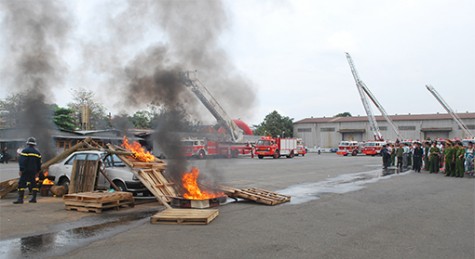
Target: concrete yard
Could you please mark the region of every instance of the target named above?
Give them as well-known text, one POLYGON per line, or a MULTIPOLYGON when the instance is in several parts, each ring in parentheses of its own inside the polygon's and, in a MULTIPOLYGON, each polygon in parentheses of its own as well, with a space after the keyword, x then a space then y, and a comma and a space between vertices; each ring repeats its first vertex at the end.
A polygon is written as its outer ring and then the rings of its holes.
MULTIPOLYGON (((411 171, 398 174, 385 175, 381 170, 381 157, 340 157, 335 154, 309 154, 304 157, 259 160, 254 158, 199 160, 190 160, 191 164, 198 166, 203 174, 214 174, 217 181, 235 187, 257 187, 290 195, 293 202, 275 206, 261 205, 249 202, 231 202, 219 207, 219 216, 208 225, 153 225, 149 223, 150 216, 165 208, 154 202, 140 200, 134 208, 107 211, 101 214, 66 211, 61 199, 52 197, 40 197, 37 204, 12 205, 17 193, 11 193, 4 199, 0 200, 0 258, 254 258, 475 258, 475 180, 471 178, 447 178, 441 174, 415 173, 411 171)), ((4 180, 17 176, 16 164, 0 164, 0 179, 4 180)))

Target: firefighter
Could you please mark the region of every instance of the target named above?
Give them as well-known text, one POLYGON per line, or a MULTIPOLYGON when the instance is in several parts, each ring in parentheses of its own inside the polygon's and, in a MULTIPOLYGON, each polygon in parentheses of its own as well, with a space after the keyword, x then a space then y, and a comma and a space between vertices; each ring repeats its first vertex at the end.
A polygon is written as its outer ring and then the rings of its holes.
POLYGON ((424 141, 424 159, 423 157, 424 165, 424 169, 425 171, 429 171, 429 165, 430 165, 429 161, 429 157, 430 153, 429 154, 430 148, 430 142, 426 141, 425 143, 424 141))
POLYGON ((28 145, 20 154, 19 158, 20 178, 18 188, 18 192, 19 196, 17 201, 13 202, 15 204, 22 204, 26 187, 29 181, 32 192, 32 198, 28 201, 31 203, 36 203, 36 197, 39 190, 37 186, 36 179, 41 169, 41 155, 39 151, 35 148, 36 144, 36 139, 33 137, 29 137, 26 143, 28 145))

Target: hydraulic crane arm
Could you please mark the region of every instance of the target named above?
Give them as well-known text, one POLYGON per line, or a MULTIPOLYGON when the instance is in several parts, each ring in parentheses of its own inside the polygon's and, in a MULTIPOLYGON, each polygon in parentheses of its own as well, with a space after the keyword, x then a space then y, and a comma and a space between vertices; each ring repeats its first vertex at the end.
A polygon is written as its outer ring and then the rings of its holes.
POLYGON ((378 126, 374 115, 367 99, 364 92, 363 88, 364 84, 360 79, 357 72, 352 60, 351 56, 347 53, 346 52, 346 56, 353 75, 359 94, 369 121, 371 129, 373 133, 375 140, 378 140, 382 141, 383 139, 378 126))
POLYGON ((363 82, 361 82, 361 86, 364 91, 372 101, 379 110, 383 116, 390 125, 396 134, 398 138, 398 139, 402 140, 403 138, 398 129, 388 115, 383 107, 369 89, 363 82))
POLYGON ((444 100, 440 94, 435 90, 435 88, 430 85, 426 85, 427 90, 432 93, 432 94, 444 108, 452 117, 454 120, 459 126, 467 137, 474 138, 474 137, 471 133, 468 128, 459 117, 452 109, 444 100))
POLYGON ((186 87, 192 88, 190 89, 216 119, 217 119, 218 123, 224 127, 230 135, 233 142, 240 142, 243 138, 243 132, 236 124, 227 114, 221 106, 204 85, 196 78, 190 78, 191 71, 186 71, 182 73, 182 79, 186 87))

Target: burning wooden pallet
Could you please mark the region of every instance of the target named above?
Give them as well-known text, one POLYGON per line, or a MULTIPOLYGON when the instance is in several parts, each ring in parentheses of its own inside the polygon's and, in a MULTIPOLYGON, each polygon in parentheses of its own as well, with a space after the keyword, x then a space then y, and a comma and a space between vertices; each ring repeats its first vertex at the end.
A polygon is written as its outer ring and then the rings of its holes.
POLYGON ((175 188, 175 184, 169 181, 163 174, 164 170, 166 169, 166 165, 163 160, 158 159, 154 157, 153 161, 147 162, 140 161, 134 158, 133 155, 130 155, 130 151, 113 145, 108 145, 109 149, 115 152, 123 152, 123 154, 117 153, 118 157, 126 164, 133 169, 134 173, 139 179, 156 198, 164 204, 168 204, 171 200, 171 197, 177 197, 177 192, 175 188))
POLYGON ((175 184, 170 182, 165 178, 160 170, 154 169, 140 169, 137 173, 140 180, 153 194, 153 195, 157 197, 162 197, 168 204, 172 199, 172 197, 177 197, 177 192, 175 188, 175 184))
POLYGON ((74 210, 82 212, 91 212, 102 213, 103 210, 108 209, 114 208, 118 210, 120 207, 125 206, 134 207, 135 203, 134 202, 133 194, 128 192, 86 192, 84 193, 68 194, 62 197, 67 210, 74 210))
POLYGON ((195 209, 167 209, 163 211, 156 214, 152 216, 150 220, 151 224, 182 224, 189 225, 194 224, 207 225, 219 215, 219 211, 216 209, 209 209, 205 210, 195 209))
POLYGON ((251 200, 256 202, 268 205, 276 205, 287 202, 290 202, 291 196, 284 195, 269 191, 261 189, 255 188, 239 189, 231 187, 220 187, 229 197, 234 198, 242 198, 247 200, 251 200))

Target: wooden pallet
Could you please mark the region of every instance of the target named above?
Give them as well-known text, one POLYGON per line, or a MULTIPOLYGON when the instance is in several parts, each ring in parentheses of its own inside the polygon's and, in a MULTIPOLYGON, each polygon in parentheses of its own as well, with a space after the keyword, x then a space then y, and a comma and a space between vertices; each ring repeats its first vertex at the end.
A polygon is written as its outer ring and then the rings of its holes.
POLYGON ((141 169, 137 171, 137 175, 140 180, 155 197, 160 197, 168 203, 171 202, 173 196, 177 198, 178 194, 175 188, 175 184, 168 181, 163 175, 161 170, 155 169, 141 169))
POLYGON ((4 181, 0 183, 0 199, 4 198, 7 194, 17 189, 18 187, 19 178, 15 178, 17 179, 12 179, 4 181))
POLYGON ((113 208, 118 210, 119 208, 124 206, 133 207, 135 206, 134 199, 132 193, 124 192, 115 192, 111 193, 105 192, 90 192, 86 193, 69 194, 64 196, 63 199, 66 209, 67 210, 74 210, 82 212, 93 212, 100 213, 104 210, 113 208))
POLYGON ((229 187, 220 187, 229 197, 236 198, 241 198, 254 201, 258 203, 269 205, 276 205, 287 202, 290 202, 291 198, 290 196, 284 195, 269 191, 261 189, 255 188, 240 189, 229 187))
POLYGON ((94 191, 97 182, 99 166, 99 160, 75 160, 73 164, 71 175, 71 181, 69 185, 69 189, 68 193, 70 194, 77 193, 90 192, 94 191))
POLYGON ((202 225, 207 225, 219 215, 219 211, 216 209, 209 209, 205 210, 197 209, 167 209, 152 216, 150 220, 151 224, 172 224, 195 225, 195 224, 202 225))

